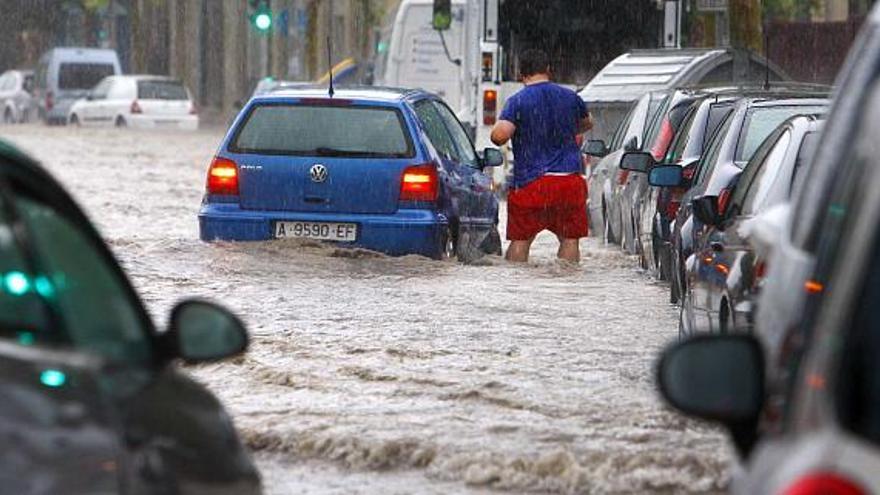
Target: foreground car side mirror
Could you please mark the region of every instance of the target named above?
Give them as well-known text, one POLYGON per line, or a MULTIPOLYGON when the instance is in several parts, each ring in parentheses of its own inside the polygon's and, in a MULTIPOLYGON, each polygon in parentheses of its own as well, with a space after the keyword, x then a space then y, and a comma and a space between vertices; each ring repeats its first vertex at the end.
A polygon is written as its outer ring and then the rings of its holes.
POLYGON ((495 148, 485 148, 481 155, 481 163, 483 167, 494 167, 501 166, 504 162, 504 157, 501 151, 495 148))
POLYGON ((608 155, 609 151, 606 144, 603 140, 589 140, 583 147, 582 149, 585 154, 598 158, 602 158, 608 155))
POLYGON ((718 208, 718 196, 702 196, 692 199, 692 211, 697 220, 706 225, 715 226, 719 226, 723 220, 718 208))
POLYGON ((651 186, 662 187, 679 187, 684 184, 684 180, 682 168, 676 165, 663 165, 654 167, 649 171, 648 181, 651 186))
POLYGON ((657 164, 651 154, 646 152, 626 152, 621 159, 620 168, 627 171, 643 173, 647 173, 657 164))
POLYGON ((169 357, 179 357, 189 363, 198 363, 216 361, 239 354, 245 351, 248 345, 248 336, 244 324, 231 312, 215 304, 203 300, 191 299, 177 304, 172 311, 169 330, 163 337, 169 357))
POLYGON ((662 353, 657 370, 658 385, 662 396, 671 406, 684 414, 705 420, 721 423, 731 432, 741 455, 746 455, 754 445, 756 438, 756 427, 764 402, 764 354, 758 341, 751 335, 699 335, 674 344, 662 353))

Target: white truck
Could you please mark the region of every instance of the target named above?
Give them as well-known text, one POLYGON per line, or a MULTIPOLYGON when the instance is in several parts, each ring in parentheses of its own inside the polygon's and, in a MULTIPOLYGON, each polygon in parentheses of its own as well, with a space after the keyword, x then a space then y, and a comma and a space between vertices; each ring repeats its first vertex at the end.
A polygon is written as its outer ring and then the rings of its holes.
MULTIPOLYGON (((401 0, 390 29, 386 29, 377 64, 377 83, 387 86, 421 88, 439 94, 455 112, 471 133, 478 150, 494 146, 489 139, 490 131, 507 98, 521 88, 520 82, 503 80, 504 51, 499 43, 499 0, 452 0, 452 21, 448 30, 438 31, 433 27, 434 0, 401 0)), ((503 187, 510 169, 510 153, 508 149, 502 149, 507 159, 504 166, 495 168, 492 173, 496 186, 503 187)))

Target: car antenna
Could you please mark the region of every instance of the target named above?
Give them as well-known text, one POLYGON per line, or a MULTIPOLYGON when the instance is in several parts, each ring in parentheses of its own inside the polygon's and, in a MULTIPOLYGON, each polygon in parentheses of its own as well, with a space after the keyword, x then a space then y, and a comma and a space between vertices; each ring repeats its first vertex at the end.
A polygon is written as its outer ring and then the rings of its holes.
POLYGON ((329 97, 333 98, 335 93, 334 86, 333 78, 332 51, 331 38, 329 35, 327 38, 327 46, 329 74, 329 90, 328 88, 329 97))

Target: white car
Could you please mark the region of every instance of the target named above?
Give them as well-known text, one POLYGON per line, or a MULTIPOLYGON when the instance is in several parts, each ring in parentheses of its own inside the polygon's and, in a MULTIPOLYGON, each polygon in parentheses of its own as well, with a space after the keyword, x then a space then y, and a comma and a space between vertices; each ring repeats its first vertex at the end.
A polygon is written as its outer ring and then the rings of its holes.
POLYGON ((88 126, 108 126, 142 128, 163 128, 189 130, 197 130, 199 122, 196 107, 188 91, 181 81, 163 76, 124 75, 106 77, 93 88, 86 97, 75 102, 69 111, 68 121, 71 125, 88 126))
POLYGON ((9 124, 26 122, 34 113, 35 107, 33 95, 34 85, 34 78, 33 71, 17 70, 11 70, 0 75, 0 118, 2 123, 9 124))

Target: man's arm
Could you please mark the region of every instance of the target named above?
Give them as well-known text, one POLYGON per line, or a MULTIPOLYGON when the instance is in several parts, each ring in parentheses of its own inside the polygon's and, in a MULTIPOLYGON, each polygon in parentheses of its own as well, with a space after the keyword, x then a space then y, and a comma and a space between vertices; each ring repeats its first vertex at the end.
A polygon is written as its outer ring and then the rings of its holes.
POLYGON ((505 120, 498 120, 493 128, 490 137, 491 141, 497 146, 501 146, 507 143, 513 136, 516 130, 516 126, 512 122, 505 120))
POLYGON ((586 117, 578 123, 578 134, 582 134, 592 129, 594 125, 592 118, 590 113, 587 113, 586 117))

